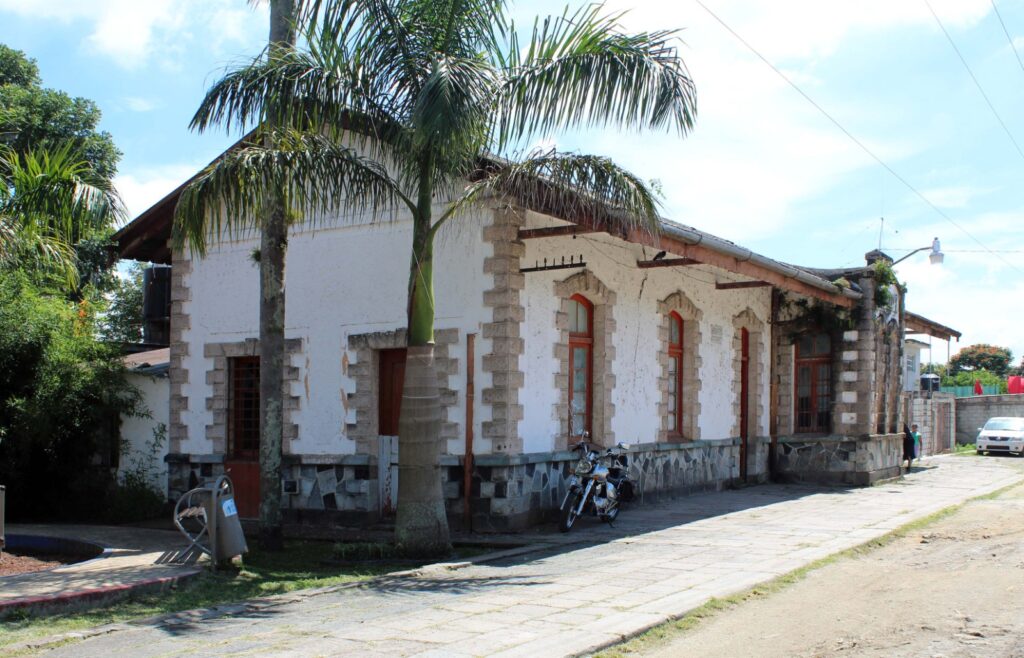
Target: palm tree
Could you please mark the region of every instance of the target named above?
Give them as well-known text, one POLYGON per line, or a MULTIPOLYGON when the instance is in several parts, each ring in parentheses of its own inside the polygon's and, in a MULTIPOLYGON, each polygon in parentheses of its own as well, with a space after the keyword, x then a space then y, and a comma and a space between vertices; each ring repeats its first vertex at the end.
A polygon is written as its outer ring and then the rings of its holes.
MULTIPOLYGON (((375 163, 312 132, 300 132, 274 120, 283 113, 274 111, 276 100, 269 96, 265 99, 268 112, 259 120, 259 126, 218 161, 206 169, 183 191, 176 209, 173 237, 176 248, 188 247, 200 258, 206 254, 208 239, 237 231, 259 231, 260 310, 259 321, 260 366, 260 486, 259 541, 264 550, 279 550, 283 547, 281 504, 285 338, 285 266, 289 225, 296 213, 309 212, 315 217, 339 209, 335 199, 347 198, 351 206, 373 208, 392 202, 391 183, 375 163)), ((273 62, 288 56, 294 47, 297 0, 270 0, 270 42, 261 57, 273 62)), ((194 130, 204 131, 212 124, 201 108, 191 124, 194 130)))
POLYGON ((32 151, 19 155, 8 149, 0 151, 0 269, 21 269, 45 276, 57 275, 70 290, 74 290, 78 280, 74 245, 82 238, 110 226, 124 217, 123 203, 109 181, 96 175, 89 163, 78 156, 70 144, 48 150, 32 151))
MULTIPOLYGON (((433 242, 441 227, 486 195, 539 205, 558 215, 617 232, 634 228, 657 231, 657 200, 644 182, 602 157, 556 152, 531 152, 521 158, 507 157, 525 144, 559 130, 597 126, 689 132, 695 119, 695 90, 674 45, 675 31, 627 34, 619 27, 620 15, 605 15, 597 5, 537 22, 525 41, 506 17, 506 0, 307 0, 299 10, 303 48, 268 52, 228 74, 210 89, 193 122, 200 130, 216 124, 294 131, 311 148, 303 154, 308 167, 294 189, 291 209, 305 209, 302 196, 313 196, 316 208, 398 204, 412 213, 413 230, 408 289, 408 360, 399 427, 400 469, 396 541, 411 552, 426 554, 447 551, 449 539, 440 481, 439 403, 433 360, 434 309, 433 242), (348 172, 373 170, 372 188, 348 198, 333 193, 341 187, 352 191, 358 183, 348 172), (345 160, 344 175, 325 164, 331 157, 345 160), (434 217, 434 204, 444 200, 443 211, 434 217)), ((260 194, 248 186, 241 196, 232 188, 209 188, 202 215, 210 223, 234 216, 222 203, 242 209, 241 199, 260 194)), ((232 168, 239 158, 231 155, 213 169, 232 168)))

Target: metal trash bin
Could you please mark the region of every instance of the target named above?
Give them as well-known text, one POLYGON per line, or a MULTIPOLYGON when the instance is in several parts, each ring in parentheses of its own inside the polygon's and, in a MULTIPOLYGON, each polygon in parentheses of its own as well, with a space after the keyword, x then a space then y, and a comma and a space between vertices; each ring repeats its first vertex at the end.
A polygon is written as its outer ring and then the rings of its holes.
POLYGON ((200 487, 190 490, 181 496, 175 508, 173 521, 178 528, 191 542, 191 546, 211 556, 214 566, 218 563, 246 553, 248 549, 233 496, 233 486, 229 477, 220 475, 212 486, 200 487), (193 529, 186 528, 184 524, 189 522, 193 525, 193 529))
POLYGON ((208 515, 213 521, 212 537, 213 551, 212 556, 215 562, 232 558, 243 554, 248 551, 247 545, 233 496, 233 487, 230 480, 227 476, 220 476, 213 487, 214 495, 210 501, 216 505, 216 514, 208 515))

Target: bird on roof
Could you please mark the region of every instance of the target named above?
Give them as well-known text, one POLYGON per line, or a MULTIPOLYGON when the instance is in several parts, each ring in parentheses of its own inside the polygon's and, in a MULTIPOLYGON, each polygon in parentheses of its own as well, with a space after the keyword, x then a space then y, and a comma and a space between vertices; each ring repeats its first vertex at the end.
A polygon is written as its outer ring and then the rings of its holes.
POLYGON ((658 252, 658 253, 654 255, 653 260, 656 261, 660 260, 666 257, 666 251, 663 250, 658 252))

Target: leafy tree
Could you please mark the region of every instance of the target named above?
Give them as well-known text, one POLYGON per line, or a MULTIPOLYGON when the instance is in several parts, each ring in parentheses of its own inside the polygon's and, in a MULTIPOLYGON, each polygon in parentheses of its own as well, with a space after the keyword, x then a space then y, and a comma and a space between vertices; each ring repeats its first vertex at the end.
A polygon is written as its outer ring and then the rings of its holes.
POLYGON ((7 487, 7 503, 10 516, 24 518, 99 519, 114 485, 110 467, 117 454, 119 442, 118 421, 120 413, 136 413, 141 404, 137 393, 127 384, 117 350, 95 340, 98 306, 87 302, 71 303, 61 291, 48 291, 19 271, 0 276, 0 479, 7 487))
POLYGON ((143 322, 143 273, 146 267, 143 263, 133 263, 124 277, 114 277, 110 303, 102 320, 101 335, 104 340, 120 343, 141 343, 143 336, 142 330, 143 322))
POLYGON ((1024 357, 1022 357, 1020 364, 1010 372, 1010 374, 1020 376, 1024 376, 1024 357))
POLYGON ((22 52, 0 44, 0 144, 10 148, 21 155, 44 148, 55 148, 65 145, 72 145, 79 155, 88 162, 99 177, 108 181, 113 178, 122 153, 115 147, 111 134, 97 129, 102 114, 93 101, 78 97, 71 97, 65 92, 42 87, 36 62, 22 52))
POLYGON ((1013 357, 1010 349, 986 344, 977 344, 962 348, 959 352, 950 359, 950 365, 953 373, 964 371, 986 370, 1000 377, 1004 377, 1008 374, 1013 357))
POLYGON ((975 380, 979 380, 983 386, 998 386, 1001 393, 1007 392, 1007 380, 1003 377, 984 369, 970 371, 961 371, 955 374, 943 377, 941 384, 944 386, 958 386, 963 387, 974 386, 975 380))
POLYGON ((439 402, 433 358, 434 308, 433 243, 440 228, 486 196, 543 205, 568 219, 585 220, 610 231, 657 230, 657 201, 647 185, 606 158, 552 151, 499 160, 524 144, 558 130, 593 126, 690 131, 695 117, 695 91, 675 48, 673 30, 627 35, 598 5, 538 22, 525 42, 506 16, 506 0, 308 0, 299 11, 304 47, 269 49, 245 67, 230 72, 209 91, 192 123, 202 131, 217 124, 255 129, 248 139, 204 172, 183 194, 177 210, 177 238, 202 251, 207 234, 260 225, 261 212, 283 192, 290 216, 315 218, 340 208, 368 210, 397 206, 408 211, 413 222, 408 293, 408 353, 399 431, 400 469, 396 539, 404 549, 423 554, 447 551, 449 539, 440 481, 439 402), (437 216, 434 205, 447 199, 437 216))

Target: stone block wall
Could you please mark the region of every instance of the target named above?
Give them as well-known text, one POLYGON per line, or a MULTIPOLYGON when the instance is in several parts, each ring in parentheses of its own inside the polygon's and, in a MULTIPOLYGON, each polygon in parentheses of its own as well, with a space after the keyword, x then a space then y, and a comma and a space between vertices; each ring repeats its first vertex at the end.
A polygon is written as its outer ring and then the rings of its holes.
MULTIPOLYGON (((519 455, 481 455, 475 459, 470 496, 473 530, 480 532, 497 532, 523 529, 531 525, 555 520, 567 490, 567 484, 578 456, 571 451, 519 455)), ((630 475, 637 484, 635 506, 668 494, 684 494, 696 491, 719 490, 739 481, 739 447, 737 438, 713 441, 698 441, 681 444, 659 443, 634 446, 629 453, 630 475)), ((449 517, 454 527, 461 527, 463 511, 463 472, 460 458, 447 457, 444 489, 449 517)))
POLYGON ((974 443, 978 433, 977 428, 981 428, 990 417, 1024 417, 1024 394, 1002 395, 976 396, 956 399, 956 442, 962 444, 974 443))
POLYGON ((951 451, 955 445, 956 423, 956 400, 952 394, 937 392, 930 393, 918 391, 906 394, 907 424, 917 424, 922 437, 923 455, 938 454, 951 451))
POLYGON ((807 438, 786 437, 780 439, 777 454, 776 474, 783 481, 861 486, 900 476, 900 461, 902 454, 902 434, 886 434, 861 437, 834 436, 807 438))

